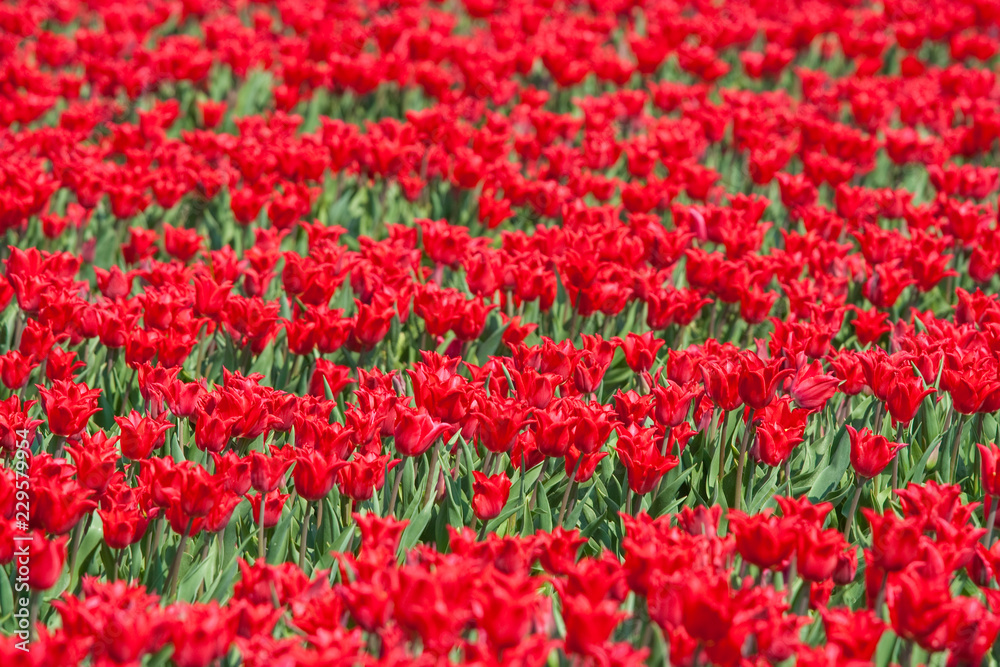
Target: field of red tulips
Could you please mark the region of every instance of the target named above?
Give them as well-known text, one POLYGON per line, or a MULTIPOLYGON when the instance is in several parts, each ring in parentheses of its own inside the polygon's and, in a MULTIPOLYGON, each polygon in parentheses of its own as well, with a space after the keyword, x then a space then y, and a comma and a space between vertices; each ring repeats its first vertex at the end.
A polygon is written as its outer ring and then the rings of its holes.
POLYGON ((1000 446, 1000 224, 1000 0, 273 0, 15 0, 0 9, 0 533, 0 663, 5 667, 615 666, 972 666, 1000 664, 1000 446))

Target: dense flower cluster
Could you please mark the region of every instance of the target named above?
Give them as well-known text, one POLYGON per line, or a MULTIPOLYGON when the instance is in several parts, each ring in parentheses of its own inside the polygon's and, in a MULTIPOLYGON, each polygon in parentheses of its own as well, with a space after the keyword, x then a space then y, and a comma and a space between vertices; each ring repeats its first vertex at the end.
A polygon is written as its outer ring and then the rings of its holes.
POLYGON ((0 8, 0 229, 5 235, 0 292, 0 628, 3 665, 434 665, 732 665, 997 664, 999 546, 993 542, 1000 491, 1000 235, 996 157, 1000 135, 1000 4, 986 0, 914 2, 590 0, 272 2, 20 0, 0 8), (18 646, 23 578, 32 651, 18 646))

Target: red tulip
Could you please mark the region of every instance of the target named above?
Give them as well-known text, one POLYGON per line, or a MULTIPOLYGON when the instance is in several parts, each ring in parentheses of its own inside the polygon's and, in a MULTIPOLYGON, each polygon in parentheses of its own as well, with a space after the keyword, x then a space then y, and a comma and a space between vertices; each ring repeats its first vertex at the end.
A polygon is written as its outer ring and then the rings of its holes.
POLYGON ((133 460, 142 460, 148 458, 152 451, 161 447, 164 443, 166 430, 173 428, 173 424, 169 423, 164 415, 162 419, 154 419, 143 416, 133 409, 127 417, 114 417, 121 430, 121 435, 119 441, 123 456, 133 460))
POLYGON ((981 478, 984 493, 989 496, 996 497, 1000 496, 1000 450, 994 442, 987 444, 976 444, 981 454, 981 478))
POLYGON ((335 484, 338 471, 349 465, 344 461, 326 457, 316 450, 305 452, 300 452, 295 459, 295 467, 292 475, 296 491, 301 497, 309 501, 315 501, 320 500, 328 494, 335 484))
POLYGON ((31 534, 31 542, 20 542, 15 552, 16 558, 25 549, 28 555, 28 568, 27 583, 32 590, 43 591, 53 587, 62 575, 66 556, 66 543, 70 537, 66 536, 50 540, 46 538, 43 532, 35 530, 31 534))
POLYGON ((91 416, 100 410, 97 403, 102 389, 89 389, 86 384, 66 380, 53 383, 50 389, 36 384, 40 392, 50 431, 57 435, 67 437, 76 435, 83 429, 91 416))
POLYGON ((769 405, 774 398, 780 381, 796 372, 792 369, 779 370, 783 360, 777 360, 766 362, 760 359, 754 352, 744 351, 739 354, 740 369, 739 378, 737 386, 740 398, 746 405, 755 410, 759 410, 769 405))
POLYGON ((773 516, 766 512, 752 516, 733 510, 730 514, 730 528, 735 538, 736 548, 743 559, 762 569, 782 569, 796 547, 797 533, 793 524, 785 519, 773 516))
POLYGON ((498 516, 507 502, 511 486, 511 482, 503 472, 489 477, 478 471, 473 471, 474 479, 473 486, 474 496, 472 500, 472 508, 476 517, 481 521, 488 521, 498 516))
POLYGON ((396 416, 397 420, 394 429, 394 440, 397 451, 404 456, 414 457, 422 454, 428 450, 435 440, 448 430, 448 425, 434 420, 425 410, 401 409, 397 408, 396 416))
POLYGON ((658 350, 665 344, 664 340, 655 338, 654 332, 650 331, 640 335, 629 333, 624 339, 618 338, 614 339, 623 349, 628 366, 636 373, 640 374, 648 371, 652 368, 658 350))
POLYGON ((883 436, 872 433, 870 429, 864 428, 858 431, 848 424, 846 428, 849 434, 851 447, 850 461, 857 475, 869 479, 879 475, 892 461, 900 449, 907 446, 903 443, 891 442, 883 436))

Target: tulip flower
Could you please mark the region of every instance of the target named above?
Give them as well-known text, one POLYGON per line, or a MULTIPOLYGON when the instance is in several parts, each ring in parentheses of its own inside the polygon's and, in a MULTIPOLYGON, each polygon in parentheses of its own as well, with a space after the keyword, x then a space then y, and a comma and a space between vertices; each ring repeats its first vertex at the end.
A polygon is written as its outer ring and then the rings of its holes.
POLYGON ((511 486, 511 482, 503 472, 489 477, 478 471, 473 471, 474 480, 473 485, 474 496, 472 500, 472 508, 476 517, 484 523, 498 516, 507 502, 511 486))
POLYGON ((762 569, 783 569, 796 546, 797 534, 794 524, 786 519, 773 516, 766 512, 751 516, 734 510, 730 512, 730 528, 735 538, 736 548, 743 559, 762 569))
MULTIPOLYGON (((350 498, 356 502, 361 502, 371 499, 375 491, 379 491, 384 487, 386 471, 394 468, 401 463, 401 459, 391 459, 388 455, 378 456, 372 452, 367 454, 357 454, 348 462, 347 466, 339 470, 338 482, 340 493, 350 498)), ((394 502, 390 500, 390 511, 394 502)), ((393 493, 399 492, 396 486, 393 493)))
POLYGON ((317 501, 322 499, 328 494, 335 484, 338 471, 348 466, 347 462, 326 457, 316 450, 311 450, 306 452, 300 452, 296 457, 292 476, 297 494, 308 501, 317 501))
POLYGON ((892 418, 894 424, 900 422, 904 424, 910 424, 924 398, 937 390, 931 387, 924 388, 919 378, 903 378, 899 377, 894 380, 885 399, 886 407, 892 418))
POLYGON ((836 392, 842 381, 835 376, 822 373, 822 367, 820 361, 814 361, 807 365, 800 366, 792 379, 789 392, 799 407, 812 411, 821 409, 836 392))
POLYGON ((665 385, 656 384, 652 385, 651 393, 654 397, 654 417, 658 423, 671 428, 678 426, 687 419, 691 401, 695 396, 695 392, 688 388, 683 388, 676 383, 668 379, 665 385))
POLYGON ((740 369, 737 387, 740 399, 753 410, 761 410, 771 403, 773 399, 781 381, 795 373, 793 369, 778 370, 784 361, 777 360, 766 362, 762 360, 752 351, 745 351, 739 354, 740 369))
POLYGON ((797 572, 803 579, 815 583, 826 581, 832 577, 840 562, 840 557, 849 546, 842 534, 835 530, 822 530, 812 525, 809 529, 800 531, 797 536, 798 540, 796 555, 797 572))
POLYGON ((286 471, 294 464, 294 452, 289 448, 279 448, 272 446, 270 455, 255 451, 250 453, 250 476, 251 486, 259 493, 269 494, 282 485, 286 471))
POLYGON ((851 450, 850 455, 851 464, 858 478, 855 491, 848 512, 844 532, 845 537, 850 537, 850 531, 864 484, 868 480, 880 474, 895 458, 899 450, 906 446, 904 443, 891 442, 882 435, 875 435, 870 429, 864 428, 859 431, 847 424, 851 450))
POLYGON ((922 530, 920 522, 911 518, 900 518, 890 514, 880 515, 873 510, 866 508, 861 511, 869 522, 872 532, 872 565, 887 572, 899 572, 912 562, 913 554, 917 552, 922 530))
POLYGON ((28 586, 34 591, 43 591, 52 588, 62 575, 66 559, 66 546, 69 536, 52 539, 47 539, 43 532, 37 530, 32 532, 30 542, 26 542, 28 556, 27 579, 28 586))
POLYGON ((65 437, 74 436, 82 430, 91 416, 100 410, 97 402, 101 392, 100 388, 91 389, 85 384, 65 380, 53 383, 51 389, 37 384, 50 431, 56 435, 65 437))
POLYGON ((989 512, 986 522, 987 532, 983 542, 989 549, 996 518, 998 504, 997 500, 1000 496, 1000 450, 995 443, 984 444, 977 443, 977 447, 980 453, 981 463, 981 482, 984 494, 990 506, 989 512))
POLYGON ((633 437, 626 433, 619 433, 618 446, 616 450, 622 463, 626 467, 628 488, 635 494, 644 495, 652 491, 655 486, 664 475, 679 464, 679 459, 673 454, 663 455, 658 448, 652 445, 651 438, 651 433, 647 431, 647 435, 643 437, 633 437))
POLYGON ((875 435, 869 428, 863 428, 859 431, 847 424, 846 428, 849 434, 851 450, 850 456, 851 464, 857 475, 865 479, 870 479, 878 475, 886 468, 896 455, 899 450, 906 446, 904 443, 890 442, 885 436, 875 435))
POLYGON ((397 451, 404 456, 413 457, 419 456, 428 450, 435 440, 448 430, 448 426, 433 419, 425 410, 401 409, 397 408, 397 419, 394 429, 394 440, 397 451))
POLYGON ((655 338, 654 332, 650 331, 640 335, 629 333, 624 339, 615 337, 614 341, 619 344, 624 352, 628 366, 637 374, 641 374, 650 370, 656 357, 657 351, 665 344, 664 340, 655 338))
POLYGON ((97 511, 101 518, 104 539, 109 548, 116 549, 124 549, 137 542, 142 538, 150 520, 142 514, 138 508, 129 508, 125 506, 119 505, 106 510, 97 511))
POLYGON ((166 420, 166 415, 161 419, 153 419, 142 415, 133 409, 127 417, 114 417, 121 430, 121 435, 119 441, 123 456, 136 461, 148 458, 153 451, 164 445, 164 433, 175 426, 166 420))
POLYGON ((841 648, 843 657, 849 660, 870 661, 874 655, 878 644, 886 629, 886 625, 873 610, 864 609, 856 611, 852 611, 846 608, 820 609, 827 640, 841 648))
POLYGON ((738 388, 740 377, 740 365, 731 360, 726 360, 721 363, 708 362, 701 366, 705 390, 707 394, 716 405, 724 411, 728 412, 736 409, 742 405, 743 401, 738 388))

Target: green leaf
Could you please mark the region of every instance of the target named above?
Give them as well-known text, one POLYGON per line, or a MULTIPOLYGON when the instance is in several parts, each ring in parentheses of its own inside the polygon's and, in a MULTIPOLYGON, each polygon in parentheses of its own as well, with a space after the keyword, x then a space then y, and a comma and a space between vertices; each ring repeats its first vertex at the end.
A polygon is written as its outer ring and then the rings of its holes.
POLYGON ((429 522, 433 514, 435 506, 433 496, 421 509, 419 500, 414 500, 406 517, 409 521, 409 525, 404 529, 399 546, 398 554, 402 555, 416 545, 429 522))
POLYGON ((833 439, 835 446, 830 462, 817 475, 807 495, 811 501, 818 502, 825 499, 825 496, 839 484, 850 464, 850 440, 845 426, 843 424, 836 433, 833 439))

